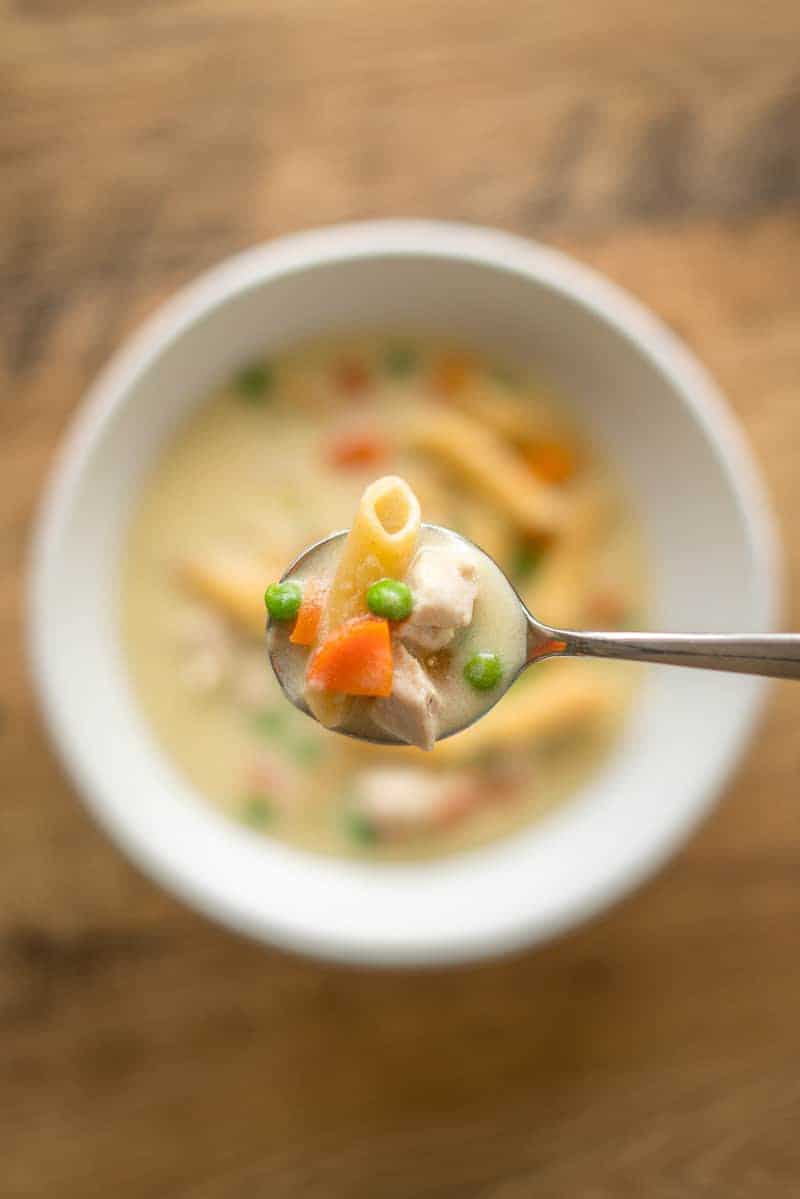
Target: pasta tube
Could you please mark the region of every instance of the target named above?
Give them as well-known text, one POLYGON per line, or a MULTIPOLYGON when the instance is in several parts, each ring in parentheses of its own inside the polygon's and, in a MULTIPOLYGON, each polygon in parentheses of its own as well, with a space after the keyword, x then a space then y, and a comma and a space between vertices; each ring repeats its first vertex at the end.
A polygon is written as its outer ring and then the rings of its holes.
MULTIPOLYGON (((317 641, 319 646, 347 620, 366 613, 365 595, 368 588, 382 577, 403 578, 416 548, 421 520, 419 503, 408 485, 397 476, 386 476, 371 484, 363 493, 322 611, 317 641)), ((320 690, 306 684, 306 700, 311 711, 322 724, 332 728, 340 723, 348 697, 320 690)))
POLYGON ((527 393, 524 399, 501 383, 482 378, 457 391, 453 397, 453 402, 467 414, 507 440, 523 445, 528 445, 537 440, 557 438, 563 431, 535 394, 527 393))
POLYGON ((264 590, 274 570, 249 556, 230 553, 219 553, 211 556, 188 558, 179 564, 179 576, 184 585, 198 597, 210 604, 242 631, 255 639, 264 639, 266 616, 264 604, 264 590))
POLYGON ((572 496, 567 518, 559 538, 555 541, 539 571, 528 586, 523 589, 523 598, 535 615, 546 622, 566 627, 579 627, 582 622, 588 580, 594 567, 595 555, 613 515, 609 493, 600 480, 593 478, 586 481, 572 496))
MULTIPOLYGON (((536 748, 537 743, 579 726, 598 729, 611 722, 623 705, 628 684, 622 671, 598 668, 598 663, 582 664, 571 662, 551 671, 544 665, 531 668, 543 673, 543 677, 513 689, 477 723, 463 732, 436 743, 433 750, 425 754, 425 767, 446 768, 466 764, 485 752, 536 748)), ((373 760, 388 760, 385 750, 365 742, 352 741, 347 749, 354 761, 373 760)), ((391 751, 391 763, 419 764, 423 755, 420 750, 398 746, 391 751)))
POLYGON ((526 534, 534 536, 556 532, 562 526, 565 510, 564 499, 550 486, 537 479, 514 452, 489 430, 465 414, 453 411, 427 409, 408 425, 405 435, 410 446, 433 455, 479 493, 496 505, 526 534))
POLYGON ((430 758, 436 765, 465 761, 487 750, 520 747, 533 747, 535 743, 583 722, 599 723, 613 716, 620 704, 620 688, 603 672, 583 669, 575 663, 570 663, 540 679, 512 689, 500 704, 469 729, 458 735, 437 744, 430 758))

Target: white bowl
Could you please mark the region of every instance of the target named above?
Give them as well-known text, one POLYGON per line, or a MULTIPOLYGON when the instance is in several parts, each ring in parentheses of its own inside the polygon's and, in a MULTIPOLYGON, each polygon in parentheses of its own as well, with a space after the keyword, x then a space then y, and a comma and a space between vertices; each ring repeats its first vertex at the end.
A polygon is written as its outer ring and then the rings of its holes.
POLYGON ((544 940, 608 906, 657 868, 708 811, 748 739, 764 688, 760 680, 660 667, 647 669, 622 744, 590 784, 553 814, 499 844, 438 863, 381 865, 321 858, 248 833, 213 811, 161 753, 130 689, 119 641, 116 608, 121 546, 134 499, 166 438, 193 405, 247 357, 322 331, 361 325, 420 328, 468 341, 511 363, 531 363, 567 397, 581 423, 620 465, 642 515, 653 569, 653 624, 662 630, 769 631, 776 621, 777 555, 773 525, 755 469, 718 391, 690 354, 666 329, 621 290, 561 254, 501 233, 428 222, 380 222, 305 233, 247 251, 208 273, 172 300, 134 337, 95 383, 69 434, 43 504, 34 543, 30 596, 30 645, 35 676, 49 728, 73 780, 93 813, 123 849, 154 878, 209 915, 252 936, 332 958, 391 963, 464 960, 544 940))

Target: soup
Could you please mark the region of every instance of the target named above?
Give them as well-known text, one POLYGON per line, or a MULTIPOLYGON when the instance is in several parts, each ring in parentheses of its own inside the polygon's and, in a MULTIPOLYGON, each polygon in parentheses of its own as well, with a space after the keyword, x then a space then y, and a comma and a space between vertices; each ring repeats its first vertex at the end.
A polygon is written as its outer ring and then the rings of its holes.
POLYGON ((526 661, 527 625, 518 599, 500 569, 481 551, 443 528, 421 526, 420 505, 407 483, 396 477, 383 477, 369 486, 361 498, 348 536, 331 540, 303 557, 300 567, 266 591, 266 601, 271 617, 269 644, 274 669, 289 698, 325 725, 365 739, 409 744, 431 751, 437 739, 457 732, 481 717, 514 679, 526 661))
POLYGON ((636 668, 621 662, 554 661, 527 670, 498 706, 468 730, 435 745, 434 750, 364 744, 325 729, 288 704, 269 668, 265 643, 264 590, 306 546, 350 525, 360 496, 375 476, 394 473, 408 481, 429 521, 463 534, 500 564, 536 616, 560 627, 637 628, 644 620, 645 585, 636 519, 612 470, 575 432, 558 400, 524 373, 512 375, 470 353, 419 339, 373 336, 314 343, 248 366, 193 413, 174 437, 145 486, 127 540, 122 579, 122 633, 133 687, 159 741, 184 774, 208 800, 259 835, 274 836, 311 850, 376 857, 421 857, 468 848, 507 834, 567 797, 599 766, 617 736, 630 701, 636 668))

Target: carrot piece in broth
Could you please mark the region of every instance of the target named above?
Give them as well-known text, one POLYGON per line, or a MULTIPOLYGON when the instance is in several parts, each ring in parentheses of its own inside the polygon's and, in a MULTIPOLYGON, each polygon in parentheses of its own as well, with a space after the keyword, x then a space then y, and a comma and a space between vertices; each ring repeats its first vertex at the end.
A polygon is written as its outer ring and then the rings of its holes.
POLYGON ((309 661, 306 678, 308 685, 318 690, 354 696, 389 696, 392 688, 393 668, 391 644, 388 621, 371 617, 357 617, 347 621, 318 648, 309 661))
POLYGON ((289 638, 293 644, 304 646, 312 646, 316 640, 319 625, 323 608, 325 595, 325 588, 319 580, 308 580, 304 586, 302 602, 293 628, 289 638))

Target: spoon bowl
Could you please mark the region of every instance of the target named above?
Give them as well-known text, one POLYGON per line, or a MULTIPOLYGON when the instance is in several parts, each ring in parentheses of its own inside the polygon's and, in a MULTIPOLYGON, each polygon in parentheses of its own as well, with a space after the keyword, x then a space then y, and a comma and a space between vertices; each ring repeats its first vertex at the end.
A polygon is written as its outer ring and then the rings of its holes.
MULTIPOLYGON (((439 538, 456 542, 465 547, 499 577, 512 593, 515 604, 526 627, 520 642, 521 651, 516 661, 505 663, 506 669, 498 686, 484 693, 485 704, 455 723, 444 726, 436 739, 444 740, 468 728, 494 708, 531 660, 541 660, 551 654, 547 647, 552 641, 551 630, 533 619, 513 586, 494 559, 472 541, 453 530, 424 521, 420 529, 439 538)), ((340 530, 306 547, 288 566, 281 578, 281 582, 298 576, 318 577, 326 573, 337 546, 343 544, 349 530, 340 530)), ((314 719, 301 691, 292 685, 291 672, 286 669, 286 638, 278 623, 267 620, 267 641, 270 663, 280 686, 289 701, 300 711, 314 719)), ((334 730, 342 735, 380 745, 399 745, 405 743, 380 729, 377 725, 365 731, 355 731, 342 726, 334 730)))

